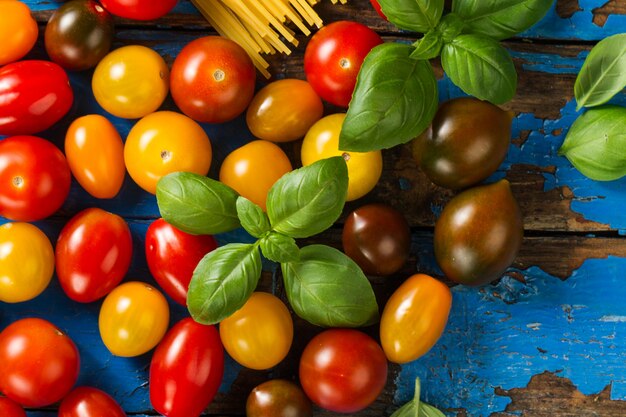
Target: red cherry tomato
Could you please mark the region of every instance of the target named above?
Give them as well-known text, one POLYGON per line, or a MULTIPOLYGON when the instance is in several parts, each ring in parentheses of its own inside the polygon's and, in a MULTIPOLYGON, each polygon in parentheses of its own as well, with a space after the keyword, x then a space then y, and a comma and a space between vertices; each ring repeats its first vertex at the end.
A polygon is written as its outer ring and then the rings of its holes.
POLYGON ((0 141, 0 215, 13 220, 30 222, 45 218, 56 212, 63 204, 69 193, 71 182, 70 170, 63 153, 50 142, 34 136, 15 136, 0 141))
POLYGON ((379 16, 385 20, 389 20, 387 18, 382 11, 382 10, 381 6, 377 0, 370 0, 371 3, 374 8, 379 15, 379 16))
POLYGON ((27 135, 37 133, 49 128, 63 117, 69 110, 73 102, 73 92, 66 73, 60 66, 52 62, 36 60, 27 60, 9 64, 0 68, 0 135, 27 135))
POLYGON ((85 303, 92 302, 102 298, 120 283, 126 274, 130 265, 132 253, 132 237, 127 224, 124 219, 119 216, 97 208, 89 208, 75 215, 63 228, 57 242, 56 249, 56 270, 59 281, 64 291, 72 300, 85 303))
POLYGON ((177 2, 177 0, 101 0, 100 2, 110 13, 120 17, 136 20, 151 20, 159 18, 165 15, 173 9, 177 2))
POLYGON ((78 377, 80 362, 78 350, 72 340, 54 325, 45 320, 37 318, 25 318, 12 323, 0 333, 0 391, 13 400, 27 407, 43 407, 61 400, 71 389, 78 377))
POLYGON ((303 352, 300 360, 299 375, 303 390, 312 401, 321 407, 334 412, 351 413, 364 409, 372 403, 382 391, 387 379, 387 362, 384 352, 374 339, 359 331, 351 329, 330 329, 319 334, 308 343, 303 352))
POLYGON ((190 318, 185 318, 176 324, 165 336, 155 351, 150 365, 149 386, 151 404, 157 412, 167 417, 198 417, 210 403, 215 395, 222 381, 224 369, 224 354, 218 331, 214 326, 207 326, 197 323, 190 318))
POLYGON ((383 43, 381 37, 375 32, 366 26, 359 23, 348 21, 339 21, 330 24, 319 30, 310 40, 305 50, 304 63, 304 69, 308 81, 319 96, 328 102, 338 106, 347 107, 351 99, 356 83, 357 75, 366 56, 372 48, 383 43))
POLYGON ((170 76, 170 91, 175 102, 182 112, 196 121, 212 123, 222 123, 233 119, 244 112, 253 98, 256 78, 256 71, 251 59, 242 47, 228 39, 216 36, 207 36, 195 40, 186 45, 177 56, 173 64, 170 76))
POLYGON ((25 412, 21 406, 12 400, 8 398, 4 397, 0 397, 0 416, 5 417, 27 417, 25 412))
POLYGON ((58 417, 126 417, 125 413, 121 407, 110 395, 103 391, 96 388, 83 386, 84 387, 78 387, 71 391, 62 401, 59 408, 58 417))
POLYGON ((162 219, 158 219, 149 226, 146 235, 145 249, 148 266, 152 275, 163 290, 179 304, 186 305, 186 300, 189 284, 194 270, 200 260, 208 253, 217 248, 217 243, 214 237, 209 235, 199 236, 188 234, 179 230, 162 219))

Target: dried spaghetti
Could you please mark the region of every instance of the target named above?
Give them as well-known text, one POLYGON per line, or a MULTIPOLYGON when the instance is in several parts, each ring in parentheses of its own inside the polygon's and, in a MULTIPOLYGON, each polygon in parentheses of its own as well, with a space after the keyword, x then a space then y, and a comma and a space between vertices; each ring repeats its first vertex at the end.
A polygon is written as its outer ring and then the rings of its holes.
MULTIPOLYGON (((265 77, 269 78, 270 74, 267 69, 270 64, 263 58, 262 54, 272 54, 278 52, 290 54, 291 50, 288 43, 298 47, 298 41, 295 36, 295 32, 288 27, 288 23, 292 23, 301 32, 308 37, 311 33, 310 27, 315 26, 319 28, 324 24, 312 7, 322 0, 192 0, 192 2, 219 34, 235 41, 245 49, 258 69, 265 77)), ((339 2, 345 4, 348 0, 331 0, 334 5, 339 2)))

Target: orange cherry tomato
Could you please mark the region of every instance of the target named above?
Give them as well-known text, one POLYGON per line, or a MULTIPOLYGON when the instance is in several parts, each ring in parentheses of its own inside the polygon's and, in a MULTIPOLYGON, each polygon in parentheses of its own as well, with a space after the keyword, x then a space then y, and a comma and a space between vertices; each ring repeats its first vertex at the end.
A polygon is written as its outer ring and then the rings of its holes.
POLYGON ((150 193, 155 194, 157 182, 161 177, 173 172, 181 171, 205 175, 209 172, 212 158, 212 150, 211 143, 207 135, 200 125, 188 117, 176 112, 166 111, 159 111, 151 114, 141 119, 130 131, 124 147, 124 160, 129 174, 138 185, 150 193))
POLYGON ((19 60, 27 54, 33 47, 38 37, 38 27, 37 23, 31 14, 29 7, 21 1, 11 0, 2 0, 0 3, 0 38, 2 41, 2 46, 0 49, 0 65, 2 65, 19 60))
POLYGON ((124 147, 122 139, 116 129, 108 119, 100 115, 93 114, 78 118, 70 125, 65 138, 65 151, 68 162, 73 175, 79 183, 88 193, 97 198, 108 199, 115 197, 122 186, 126 172, 124 162, 124 147))
POLYGON ((381 344, 386 356, 391 362, 402 363, 413 361, 425 354, 434 346, 441 336, 446 326, 452 302, 452 296, 448 287, 440 281, 424 274, 416 274, 409 278, 397 288, 385 305, 380 322, 380 334, 381 344))
POLYGON ((242 196, 257 204, 265 211, 267 194, 272 185, 283 175, 292 170, 292 166, 287 156, 279 146, 271 142, 260 140, 256 140, 243 146, 230 153, 224 160, 220 170, 219 177, 220 181, 234 189, 242 196))

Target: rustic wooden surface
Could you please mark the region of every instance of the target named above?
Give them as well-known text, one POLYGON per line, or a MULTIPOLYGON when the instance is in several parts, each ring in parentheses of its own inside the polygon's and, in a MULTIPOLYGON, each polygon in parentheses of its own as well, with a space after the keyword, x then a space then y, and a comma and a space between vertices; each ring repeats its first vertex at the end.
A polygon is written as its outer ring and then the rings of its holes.
MULTIPOLYGON (((609 35, 626 31, 626 0, 558 0, 544 20, 527 32, 504 43, 514 58, 520 76, 517 97, 505 106, 516 113, 508 157, 490 181, 507 176, 524 214, 526 236, 519 257, 499 282, 481 288, 453 287, 453 308, 445 335, 429 354, 415 362, 390 368, 388 387, 374 405, 354 416, 386 416, 410 397, 415 376, 422 378, 424 399, 456 417, 626 416, 626 289, 623 283, 626 267, 626 179, 602 184, 586 179, 556 152, 577 115, 573 98, 573 82, 592 44, 609 35)), ((112 394, 130 415, 154 415, 147 396, 147 368, 151 354, 129 359, 111 357, 100 340, 96 321, 100 303, 80 306, 66 298, 56 281, 36 300, 16 305, 0 304, 0 329, 22 316, 44 316, 66 330, 77 341, 83 362, 79 383, 98 386, 112 394)), ((445 280, 435 263, 432 251, 432 227, 438 214, 454 193, 432 185, 412 160, 409 144, 385 151, 383 179, 371 194, 346 206, 346 212, 369 201, 385 201, 402 210, 413 228, 412 258, 398 275, 384 279, 372 277, 381 307, 394 288, 415 271, 430 273, 445 280)), ((128 177, 118 198, 106 202, 91 198, 74 183, 67 203, 55 217, 37 223, 54 240, 69 217, 83 208, 97 206, 124 216, 132 228, 134 244, 133 264, 126 279, 152 281, 143 256, 145 230, 158 213, 154 197, 140 190, 128 177)), ((172 14, 149 24, 117 19, 116 45, 139 43, 153 47, 170 62, 189 40, 213 33, 188 1, 181 0, 172 14)), ((296 339, 287 360, 274 369, 264 372, 245 370, 229 359, 224 382, 207 416, 243 415, 243 400, 253 386, 271 377, 295 378, 298 358, 306 342, 319 330, 296 319, 296 339)), ((379 19, 367 0, 350 0, 348 5, 332 6, 326 1, 317 8, 326 21, 346 19, 362 21, 383 35, 386 41, 412 42, 417 38, 379 19)), ((241 118, 225 125, 204 125, 214 145, 213 177, 226 154, 252 138, 241 118)), ((103 113, 90 94, 90 73, 70 75, 77 99, 68 117, 43 135, 60 146, 66 127, 73 118, 91 112, 103 113)), ((290 57, 271 58, 274 76, 303 78, 302 59, 306 38, 290 57)), ((26 0, 43 26, 58 2, 46 0, 26 0)), ((462 95, 434 64, 438 72, 441 101, 462 95)), ((267 263, 261 287, 282 293, 274 265, 267 263)), ((339 247, 340 224, 316 239, 339 247)), ((240 231, 218 236, 221 243, 250 238, 240 231)), ((29 417, 51 417, 56 415, 54 405, 46 410, 28 410, 29 417)), ((123 137, 135 122, 112 118, 123 137)), ((299 166, 297 143, 283 146, 299 166)), ((173 321, 186 315, 185 310, 172 304, 173 321)), ((334 417, 338 414, 316 410, 315 416, 334 417)), ((626 105, 626 94, 620 94, 613 102, 626 105)), ((45 57, 41 45, 30 56, 45 57)), ((376 336, 376 327, 365 330, 376 336)), ((163 107, 173 108, 170 100, 163 107)))

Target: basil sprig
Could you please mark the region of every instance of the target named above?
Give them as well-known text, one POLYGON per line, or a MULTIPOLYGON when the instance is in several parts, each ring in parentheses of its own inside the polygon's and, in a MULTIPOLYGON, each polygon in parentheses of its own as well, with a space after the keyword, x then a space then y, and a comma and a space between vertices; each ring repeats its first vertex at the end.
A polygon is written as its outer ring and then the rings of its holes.
POLYGON ((187 304, 191 316, 202 324, 215 324, 229 316, 243 306, 255 289, 261 276, 261 253, 268 259, 282 264, 287 295, 296 313, 305 320, 320 326, 355 327, 371 324, 378 319, 378 307, 371 285, 359 267, 343 253, 322 245, 299 248, 294 238, 311 236, 328 228, 338 219, 344 207, 347 194, 348 178, 346 163, 342 157, 332 157, 293 171, 277 181, 268 193, 267 214, 259 207, 222 183, 192 174, 182 173, 171 174, 160 180, 157 186, 157 201, 162 216, 173 225, 181 225, 194 233, 215 234, 241 226, 258 240, 252 244, 230 243, 207 254, 195 268, 188 291, 187 304))
POLYGON ((414 395, 413 399, 394 412, 390 417, 445 417, 445 415, 438 409, 430 405, 420 401, 421 390, 421 386, 419 378, 416 378, 414 395))
POLYGON ((421 132, 413 133, 419 128, 425 129, 432 120, 437 109, 438 95, 436 83, 432 86, 433 73, 424 69, 427 60, 441 55, 443 68, 449 79, 466 93, 496 104, 506 103, 515 96, 517 85, 517 74, 511 57, 498 41, 526 30, 543 18, 555 0, 454 0, 451 13, 443 15, 444 0, 379 0, 383 12, 393 24, 400 28, 425 34, 414 45, 397 47, 386 44, 374 48, 365 60, 358 75, 356 87, 340 135, 340 149, 348 151, 372 151, 407 143, 421 132))

